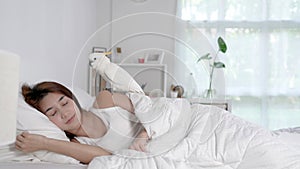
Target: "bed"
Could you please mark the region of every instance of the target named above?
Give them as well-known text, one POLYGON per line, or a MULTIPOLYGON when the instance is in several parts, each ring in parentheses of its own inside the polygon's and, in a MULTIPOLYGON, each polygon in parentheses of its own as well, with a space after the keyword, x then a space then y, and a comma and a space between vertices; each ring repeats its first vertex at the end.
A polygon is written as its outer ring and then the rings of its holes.
MULTIPOLYGON (((207 153, 202 153, 195 150, 197 146, 193 142, 193 137, 207 139, 207 137, 199 136, 201 130, 201 126, 193 125, 197 126, 197 130, 192 131, 183 138, 177 138, 177 142, 170 143, 165 139, 166 137, 175 139, 176 134, 167 134, 165 138, 162 136, 164 132, 162 129, 161 134, 164 144, 165 145, 159 144, 161 146, 154 146, 158 143, 153 143, 150 145, 156 147, 151 149, 154 153, 151 155, 138 152, 131 150, 123 150, 114 152, 114 156, 97 157, 88 165, 84 165, 77 162, 77 161, 70 158, 49 152, 42 152, 34 154, 26 155, 14 149, 12 144, 9 146, 10 152, 2 150, 1 151, 0 159, 2 159, 0 163, 0 168, 26 169, 42 168, 55 169, 60 168, 64 169, 71 168, 80 169, 109 168, 113 166, 116 168, 203 168, 239 168, 231 165, 235 163, 233 162, 225 164, 211 162, 204 158, 203 157, 208 157, 207 153), (175 148, 164 147, 168 144, 175 148), (6 160, 3 159, 6 153, 6 160), (199 157, 202 157, 201 161, 199 161, 199 157)), ((290 146, 300 150, 299 139, 300 141, 300 128, 290 128, 271 132, 282 139, 290 146)), ((204 105, 200 105, 201 109, 211 112, 223 112, 222 114, 223 118, 231 118, 227 112, 217 107, 204 105)), ((205 124, 211 129, 218 128, 211 124, 222 124, 222 122, 217 123, 213 121, 218 120, 223 121, 216 115, 212 116, 204 115, 206 121, 211 121, 210 123, 205 124)), ((248 137, 246 133, 251 133, 251 131, 247 131, 248 127, 240 129, 242 134, 236 134, 239 130, 233 130, 237 132, 226 132, 227 137, 228 136, 248 137)), ((228 142, 219 138, 219 142, 214 142, 214 145, 211 144, 207 144, 206 148, 217 148, 218 146, 222 147, 222 142, 228 142)), ((216 152, 216 158, 225 158, 224 154, 217 156, 217 153, 221 151, 216 149, 214 152, 216 152)), ((214 136, 220 136, 220 131, 214 130, 214 136)), ((233 142, 230 146, 236 147, 237 143, 233 142)), ((275 144, 270 144, 269 149, 273 148, 275 144)), ((208 152, 202 146, 202 152, 208 152)), ((234 155, 241 149, 235 149, 234 155)), ((19 106, 24 114, 24 107, 19 106)), ((223 124, 223 128, 229 128, 224 126, 229 124, 223 124)), ((168 127, 166 127, 165 131, 168 131, 168 127)), ((163 103, 161 99, 159 103, 163 103)), ((242 142, 242 138, 238 140, 242 142)), ((300 159, 299 156, 294 156, 300 159)), ((25 108, 29 108, 31 110, 27 105, 25 108)), ((233 119, 239 121, 239 119, 233 119)), ((199 122, 202 120, 196 120, 199 122)), ((222 138, 226 138, 224 135, 222 138)), ((215 138, 217 141, 217 137, 213 137, 215 138)), ((45 134, 46 130, 43 131, 45 134)), ((178 125, 182 127, 183 125, 178 125)), ((52 128, 48 126, 47 128, 52 128)))
MULTIPOLYGON (((17 151, 12 144, 0 147, 0 168, 28 169, 43 168, 85 168, 89 169, 108 168, 118 168, 122 169, 137 168, 151 169, 156 168, 166 168, 171 169, 180 168, 233 169, 262 169, 282 169, 286 168, 295 169, 300 169, 300 128, 296 128, 284 129, 276 131, 269 131, 232 115, 231 113, 217 107, 194 103, 194 104, 189 103, 186 99, 152 98, 145 96, 139 87, 132 79, 125 78, 122 82, 123 86, 118 83, 119 87, 129 91, 128 96, 131 100, 135 108, 136 115, 152 138, 147 147, 149 152, 140 152, 128 149, 117 150, 110 156, 103 156, 94 158, 87 166, 72 158, 51 152, 41 151, 27 154, 17 151)), ((19 94, 17 114, 17 126, 18 132, 27 131, 58 139, 67 140, 64 132, 59 129, 40 113, 28 106, 19 94)), ((83 108, 88 109, 92 106, 94 98, 81 89, 70 87, 78 99, 83 108)), ((116 70, 111 70, 107 73, 105 69, 100 71, 114 83, 114 76, 111 72, 115 72, 120 68, 107 61, 100 63, 110 64, 110 69, 116 68, 116 70)), ((100 67, 104 69, 106 66, 95 64, 96 69, 100 67)), ((124 76, 127 76, 126 71, 124 76)))
MULTIPOLYGON (((41 152, 28 155, 14 149, 13 144, 0 151, 0 160, 1 158, 0 168, 5 168, 24 169, 28 168, 32 169, 37 168, 71 168, 109 168, 109 166, 115 166, 115 168, 168 168, 178 168, 192 167, 190 166, 186 166, 187 162, 187 156, 193 155, 195 159, 189 159, 197 161, 188 162, 197 168, 205 167, 208 168, 228 168, 229 166, 218 164, 214 164, 203 159, 201 165, 197 164, 199 156, 204 156, 199 152, 194 152, 195 146, 191 138, 187 137, 182 138, 176 138, 181 141, 171 143, 166 140, 162 140, 166 143, 177 147, 168 152, 171 152, 164 155, 165 150, 169 150, 169 147, 164 147, 164 144, 151 149, 156 152, 154 155, 145 154, 130 150, 124 150, 115 152, 115 155, 108 157, 97 157, 88 165, 83 165, 71 158, 48 152, 41 152), (164 154, 163 156, 159 156, 157 152, 164 154), (176 144, 180 142, 182 144, 176 144)), ((300 150, 299 142, 300 138, 300 128, 291 128, 274 131, 272 133, 286 142, 290 146, 300 150)), ((26 114, 31 119, 35 117, 30 117, 29 113, 34 113, 35 116, 40 114, 26 105, 22 100, 19 100, 19 113, 26 114)), ((223 112, 222 115, 227 118, 229 114, 225 111, 217 107, 204 105, 200 105, 200 107, 203 111, 212 112, 223 112)), ((222 124, 221 122, 217 123, 212 121, 222 118, 216 115, 212 116, 204 115, 206 122, 211 121, 210 123, 206 123, 210 130, 217 127, 210 124, 222 124)), ((64 134, 57 131, 55 127, 49 124, 43 131, 48 137, 50 132, 55 132, 51 136, 58 138, 58 136, 64 138, 58 134, 64 134)), ((76 88, 75 93, 81 98, 85 98, 86 103, 95 98, 90 96, 82 90, 76 88)), ((192 137, 205 138, 203 136, 199 136, 201 130, 201 126, 197 126, 197 130, 194 130, 194 136, 192 137)), ((19 119, 19 124, 18 128, 25 127, 25 126, 30 127, 23 121, 19 119)), ((237 134, 237 129, 236 132, 227 132, 227 137, 231 133, 235 133, 236 136, 243 137, 248 135, 242 134, 237 134)), ((166 136, 172 138, 179 135, 177 134, 170 134, 166 136)), ((244 133, 251 133, 250 131, 246 132, 248 127, 241 129, 244 133)), ((211 148, 216 146, 222 142, 214 142, 216 145, 209 145, 211 148)), ((37 121, 46 120, 40 116, 36 116, 42 119, 34 119, 37 121)), ((168 125, 165 130, 160 130, 163 136, 164 131, 168 131, 168 125)), ((213 133, 217 136, 220 131, 214 131, 213 133)), ((156 103, 161 103, 164 101, 171 101, 169 100, 161 100, 156 103)), ((34 132, 34 126, 31 126, 31 131, 34 132)), ((157 145, 157 143, 152 143, 152 146, 157 145)), ((192 132, 190 132, 189 136, 193 136, 192 132)), ((163 127, 160 123, 158 127, 163 127)), ((275 145, 271 143, 272 147, 275 145)), ((222 138, 226 138, 223 135, 222 138)), ((224 140, 222 141, 226 142, 228 141, 224 140)), ((207 150, 203 150, 205 153, 207 150)), ((229 168, 235 168, 232 166, 229 168)), ((162 139, 166 137, 161 137, 162 139)))

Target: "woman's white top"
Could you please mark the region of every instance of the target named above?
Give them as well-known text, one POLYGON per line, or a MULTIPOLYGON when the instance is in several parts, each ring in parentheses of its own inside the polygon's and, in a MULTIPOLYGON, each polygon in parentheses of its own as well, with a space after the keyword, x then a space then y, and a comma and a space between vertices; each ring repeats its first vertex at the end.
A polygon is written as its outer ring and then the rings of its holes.
POLYGON ((111 152, 118 150, 124 149, 128 149, 131 144, 136 137, 143 128, 139 122, 135 115, 119 107, 110 107, 112 108, 98 109, 92 108, 89 110, 99 117, 104 123, 107 129, 105 135, 99 138, 77 137, 76 138, 80 143, 98 146, 103 148, 111 152))

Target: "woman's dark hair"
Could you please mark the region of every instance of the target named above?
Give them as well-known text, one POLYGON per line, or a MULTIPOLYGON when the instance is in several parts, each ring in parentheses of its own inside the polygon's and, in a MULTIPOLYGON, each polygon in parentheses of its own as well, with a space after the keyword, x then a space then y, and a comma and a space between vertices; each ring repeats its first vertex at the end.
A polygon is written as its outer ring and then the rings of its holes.
MULTIPOLYGON (((49 93, 57 93, 62 94, 73 100, 78 107, 81 112, 82 110, 82 109, 76 97, 75 96, 69 89, 62 85, 56 82, 52 82, 48 81, 46 82, 42 82, 37 84, 32 87, 28 86, 30 85, 24 84, 22 87, 22 94, 26 103, 33 107, 41 112, 42 112, 40 106, 40 101, 49 93)), ((71 133, 65 131, 66 134, 69 139, 73 139, 75 135, 71 133)))

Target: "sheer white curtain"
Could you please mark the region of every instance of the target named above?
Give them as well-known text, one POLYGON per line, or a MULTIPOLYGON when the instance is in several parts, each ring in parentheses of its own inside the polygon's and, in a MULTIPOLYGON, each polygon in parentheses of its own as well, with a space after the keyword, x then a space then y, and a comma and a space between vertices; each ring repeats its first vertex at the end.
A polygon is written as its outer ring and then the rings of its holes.
MULTIPOLYGON (((225 73, 225 94, 232 99, 232 103, 233 113, 238 115, 251 121, 265 126, 271 129, 286 127, 300 126, 300 54, 299 50, 300 44, 300 0, 253 0, 249 1, 241 0, 178 0, 177 16, 195 26, 194 31, 187 27, 185 33, 186 38, 191 38, 195 37, 192 32, 196 31, 202 31, 208 38, 212 42, 216 41, 218 36, 222 36, 226 41, 228 48, 226 55, 219 58, 226 64, 225 73)), ((186 62, 190 62, 187 58, 186 62)))

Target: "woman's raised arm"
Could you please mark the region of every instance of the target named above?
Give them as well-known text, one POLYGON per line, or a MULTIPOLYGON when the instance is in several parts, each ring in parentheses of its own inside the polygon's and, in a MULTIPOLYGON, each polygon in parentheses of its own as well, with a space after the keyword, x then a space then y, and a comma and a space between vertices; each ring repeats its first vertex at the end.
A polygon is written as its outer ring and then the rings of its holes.
POLYGON ((132 104, 130 99, 125 95, 120 93, 113 93, 113 94, 108 91, 104 90, 105 91, 101 91, 97 96, 93 106, 96 108, 106 108, 116 106, 118 106, 132 113, 134 113, 134 108, 132 104))
POLYGON ((23 133, 17 136, 16 143, 16 147, 17 149, 27 153, 36 151, 41 150, 45 150, 72 157, 83 163, 88 164, 94 157, 98 156, 111 155, 111 153, 105 150, 100 147, 77 143, 54 139, 45 137, 45 136, 35 134, 31 134, 27 132, 23 132, 23 133))

